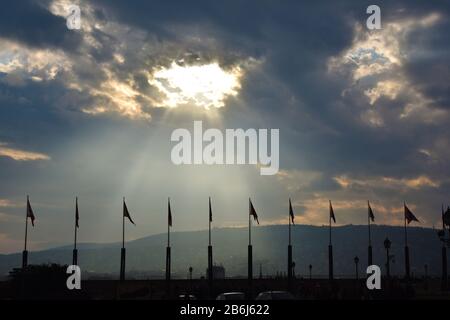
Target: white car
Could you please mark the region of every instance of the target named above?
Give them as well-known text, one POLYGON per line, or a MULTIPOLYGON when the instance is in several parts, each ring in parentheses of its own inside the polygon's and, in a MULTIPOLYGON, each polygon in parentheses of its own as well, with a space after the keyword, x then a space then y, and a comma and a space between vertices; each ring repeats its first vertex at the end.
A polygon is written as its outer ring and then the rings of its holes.
POLYGON ((284 291, 265 291, 267 292, 262 292, 257 296, 255 300, 293 300, 295 299, 293 295, 291 293, 284 291))
POLYGON ((226 292, 228 293, 223 293, 217 296, 216 300, 245 300, 245 294, 241 292, 226 292))

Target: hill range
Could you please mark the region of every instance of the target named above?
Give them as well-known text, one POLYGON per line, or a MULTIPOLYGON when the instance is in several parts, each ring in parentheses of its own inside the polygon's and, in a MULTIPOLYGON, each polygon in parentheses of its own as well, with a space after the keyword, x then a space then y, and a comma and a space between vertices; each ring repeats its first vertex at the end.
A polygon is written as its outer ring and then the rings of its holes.
MULTIPOLYGON (((308 265, 312 265, 312 274, 317 277, 325 277, 328 272, 328 226, 294 225, 292 229, 293 258, 297 277, 309 275, 308 265)), ((254 273, 257 277, 262 270, 263 276, 275 276, 286 272, 288 231, 285 225, 258 226, 252 229, 254 273)), ((359 269, 360 274, 364 273, 367 266, 367 251, 368 241, 367 226, 357 225, 333 227, 334 268, 336 277, 353 277, 355 273, 354 257, 358 256, 360 260, 359 269)), ((127 242, 127 278, 143 279, 164 277, 166 234, 158 234, 127 242)), ((172 270, 174 278, 187 278, 188 268, 192 265, 194 277, 201 277, 205 275, 207 263, 207 252, 208 231, 171 232, 172 258, 172 270)), ((247 270, 247 256, 248 234, 247 228, 216 228, 212 230, 214 263, 225 267, 227 277, 245 277, 247 270)), ((427 264, 429 275, 441 275, 441 245, 435 230, 428 228, 408 227, 408 244, 410 248, 411 272, 418 276, 423 275, 427 264)), ((79 264, 85 278, 117 278, 120 266, 120 242, 107 244, 83 243, 78 244, 79 254, 79 264)), ((404 271, 404 227, 372 225, 372 242, 374 263, 379 265, 384 273, 386 258, 386 252, 383 246, 383 240, 387 237, 392 241, 391 252, 395 257, 390 269, 393 275, 402 275, 404 271)), ((72 245, 29 252, 29 264, 51 263, 70 264, 72 255, 72 245)), ((0 255, 0 276, 4 279, 12 269, 21 266, 21 253, 0 255)))

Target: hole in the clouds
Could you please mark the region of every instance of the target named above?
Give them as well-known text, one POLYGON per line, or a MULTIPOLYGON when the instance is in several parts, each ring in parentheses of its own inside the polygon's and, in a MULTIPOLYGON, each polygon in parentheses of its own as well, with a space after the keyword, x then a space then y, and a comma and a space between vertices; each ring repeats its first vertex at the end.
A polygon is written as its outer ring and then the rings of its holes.
POLYGON ((383 53, 379 52, 373 48, 358 48, 355 50, 350 52, 347 56, 348 59, 353 62, 357 65, 363 64, 367 64, 368 65, 377 63, 378 64, 382 65, 386 65, 391 62, 388 58, 383 55, 383 53))
POLYGON ((163 98, 159 106, 172 108, 189 104, 206 109, 224 107, 227 96, 236 96, 240 87, 240 79, 242 75, 242 71, 240 67, 235 67, 229 70, 222 69, 217 62, 201 65, 180 65, 173 61, 170 67, 162 67, 154 71, 151 78, 149 79, 149 83, 157 88, 161 93, 163 98))

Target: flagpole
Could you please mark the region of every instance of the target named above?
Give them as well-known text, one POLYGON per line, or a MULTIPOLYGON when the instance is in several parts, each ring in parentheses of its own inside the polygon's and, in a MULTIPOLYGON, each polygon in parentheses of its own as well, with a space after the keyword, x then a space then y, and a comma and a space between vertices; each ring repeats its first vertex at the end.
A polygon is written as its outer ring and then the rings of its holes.
POLYGON ((209 210, 208 214, 209 230, 209 235, 208 256, 208 280, 209 294, 210 298, 213 298, 213 254, 212 250, 211 231, 212 214, 211 201, 211 197, 209 197, 209 210))
POLYGON ((249 220, 249 235, 248 256, 248 299, 252 299, 253 297, 253 281, 252 283, 253 277, 253 262, 252 255, 251 234, 251 219, 250 215, 251 211, 251 201, 249 197, 249 212, 248 216, 249 220))
POLYGON ((369 199, 368 201, 368 234, 369 238, 368 253, 368 266, 372 265, 373 263, 373 255, 371 241, 371 219, 374 218, 373 213, 370 206, 369 199))
POLYGON ((29 197, 27 194, 27 204, 26 219, 25 236, 24 252, 25 251, 27 251, 27 235, 28 219, 28 209, 29 197))
POLYGON ((291 244, 291 220, 290 213, 288 213, 289 229, 289 247, 291 244))
MULTIPOLYGON (((167 241, 167 247, 170 247, 170 225, 168 220, 167 229, 168 234, 167 241)), ((170 207, 170 198, 168 198, 168 204, 170 207)))
MULTIPOLYGON (((446 291, 448 286, 447 265, 447 252, 446 245, 444 241, 442 241, 442 247, 441 251, 442 265, 441 285, 441 289, 445 291, 445 289, 446 291)), ((442 210, 441 214, 442 222, 442 228, 444 235, 444 239, 445 237, 445 233, 446 229, 444 219, 444 207, 442 203, 442 210)))
POLYGON ((251 207, 250 197, 249 199, 249 216, 248 214, 249 220, 249 246, 251 246, 251 221, 250 217, 251 207))
MULTIPOLYGON (((123 219, 122 218, 123 222, 122 227, 123 225, 122 232, 123 230, 122 235, 122 248, 125 248, 124 243, 125 245, 125 215, 123 214, 122 213, 123 219)), ((123 198, 123 203, 125 203, 125 198, 123 198)))
MULTIPOLYGON (((211 219, 210 212, 209 213, 208 219, 209 223, 209 246, 211 246, 211 219)), ((209 196, 209 209, 210 211, 212 210, 211 207, 211 199, 209 196)))
MULTIPOLYGON (((405 239, 405 247, 407 247, 407 231, 406 214, 404 214, 404 223, 405 239)), ((404 208, 406 208, 406 204, 404 202, 404 208)))
POLYGON ((408 280, 410 276, 410 271, 409 254, 409 250, 407 242, 407 228, 406 209, 406 203, 404 201, 404 221, 405 239, 405 278, 408 280))
POLYGON ((291 218, 292 220, 291 213, 291 201, 289 198, 288 222, 288 227, 289 233, 288 231, 289 236, 288 251, 288 291, 291 291, 292 287, 292 254, 291 235, 291 218))
MULTIPOLYGON (((331 207, 331 202, 330 200, 330 204, 329 221, 329 261, 329 280, 333 280, 334 276, 333 271, 333 252, 331 236, 331 211, 332 205, 331 207)), ((334 213, 333 214, 334 216, 334 213)))
MULTIPOLYGON (((77 248, 77 220, 76 211, 75 213, 75 217, 74 234, 74 250, 78 249, 77 248)), ((76 197, 76 208, 78 207, 77 202, 78 204, 78 197, 76 197)))
POLYGON ((371 245, 371 226, 370 219, 371 221, 370 214, 370 205, 368 200, 368 227, 369 243, 369 248, 371 245))
POLYGON ((167 232, 167 238, 166 259, 166 294, 167 298, 170 298, 171 294, 171 286, 170 282, 171 278, 171 258, 170 237, 170 227, 172 219, 171 215, 170 204, 170 196, 168 199, 168 211, 167 232))
POLYGON ((78 197, 76 197, 76 206, 75 215, 74 232, 74 243, 73 256, 72 263, 73 265, 77 265, 78 264, 77 261, 77 222, 78 204, 78 197))
MULTIPOLYGON (((122 241, 121 256, 120 275, 120 280, 123 281, 125 280, 125 263, 126 259, 125 242, 125 212, 123 211, 122 214, 122 241)), ((123 209, 124 211, 125 207, 125 197, 123 197, 123 209)))
POLYGON ((330 247, 332 245, 331 234, 331 214, 329 214, 329 243, 330 247))
POLYGON ((28 220, 28 211, 29 201, 29 197, 27 194, 27 202, 26 217, 25 236, 24 249, 22 257, 22 268, 25 268, 27 265, 28 260, 27 243, 27 238, 28 220))

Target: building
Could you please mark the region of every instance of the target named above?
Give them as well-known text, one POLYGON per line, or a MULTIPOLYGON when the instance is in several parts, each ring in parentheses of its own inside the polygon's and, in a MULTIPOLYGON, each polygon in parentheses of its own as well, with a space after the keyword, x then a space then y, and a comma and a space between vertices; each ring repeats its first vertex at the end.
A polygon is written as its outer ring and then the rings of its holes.
MULTIPOLYGON (((225 268, 221 265, 213 265, 212 269, 213 275, 213 279, 224 279, 225 277, 225 268)), ((206 270, 206 278, 208 274, 208 267, 206 270)))

